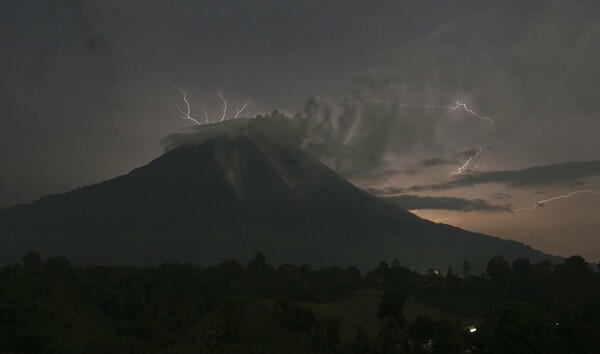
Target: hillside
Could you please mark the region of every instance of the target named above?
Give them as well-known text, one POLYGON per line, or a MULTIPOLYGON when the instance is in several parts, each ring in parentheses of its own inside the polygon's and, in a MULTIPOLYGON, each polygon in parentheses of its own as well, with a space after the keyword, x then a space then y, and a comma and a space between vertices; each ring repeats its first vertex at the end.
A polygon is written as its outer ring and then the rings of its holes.
MULTIPOLYGON (((340 321, 339 335, 342 345, 350 345, 358 332, 365 333, 371 342, 376 342, 380 331, 385 321, 377 317, 378 307, 381 302, 384 291, 376 289, 363 289, 355 292, 336 301, 325 303, 299 302, 295 305, 312 311, 316 322, 331 320, 340 321)), ((277 302, 273 299, 249 299, 244 303, 244 315, 239 325, 243 332, 252 337, 264 336, 269 338, 267 353, 313 353, 315 349, 311 347, 313 334, 309 331, 291 331, 282 328, 281 324, 274 318, 273 311, 277 302)), ((210 313, 189 329, 168 351, 176 353, 201 352, 202 347, 206 345, 206 339, 225 326, 227 314, 221 309, 210 313)), ((476 324, 479 320, 466 318, 446 313, 411 299, 406 304, 403 308, 403 313, 408 321, 413 321, 420 316, 426 316, 434 320, 449 319, 458 323, 465 328, 476 324)))
POLYGON ((198 264, 213 264, 229 258, 247 259, 259 250, 276 263, 309 263, 315 265, 357 265, 362 268, 372 267, 385 259, 399 259, 401 264, 421 271, 433 267, 459 266, 468 259, 476 270, 482 270, 487 260, 500 254, 510 259, 524 257, 536 261, 554 258, 517 242, 503 240, 424 220, 399 207, 380 200, 356 187, 302 150, 289 132, 292 121, 282 118, 273 117, 248 120, 210 127, 185 137, 185 141, 174 144, 164 155, 124 176, 62 194, 43 198, 33 203, 4 210, 0 215, 0 258, 4 263, 17 260, 28 251, 34 250, 45 255, 63 255, 77 262, 107 264, 150 265, 168 261, 190 262, 198 264))

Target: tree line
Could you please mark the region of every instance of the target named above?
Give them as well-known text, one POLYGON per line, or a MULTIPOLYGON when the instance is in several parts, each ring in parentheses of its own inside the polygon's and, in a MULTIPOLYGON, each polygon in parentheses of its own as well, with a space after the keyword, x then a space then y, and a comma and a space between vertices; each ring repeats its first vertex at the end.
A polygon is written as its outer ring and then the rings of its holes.
POLYGON ((40 254, 32 252, 24 256, 21 263, 0 268, 0 352, 18 353, 115 352, 141 353, 171 351, 206 318, 218 318, 195 342, 197 352, 275 352, 275 343, 297 341, 296 352, 370 353, 595 353, 600 343, 600 275, 579 256, 569 257, 561 264, 554 265, 547 261, 535 264, 526 259, 518 259, 510 263, 500 256, 490 259, 486 273, 473 275, 467 261, 458 273, 449 267, 445 272, 433 269, 424 275, 401 266, 400 260, 381 262, 377 268, 362 275, 357 267, 333 267, 314 269, 309 265, 270 265, 261 252, 245 264, 230 259, 214 266, 170 263, 144 268, 119 266, 73 265, 65 257, 51 257, 44 260, 40 254), (346 342, 339 336, 344 318, 318 319, 305 303, 327 303, 344 298, 361 289, 380 289, 383 294, 376 315, 381 321, 376 337, 359 331, 346 342), (409 321, 404 315, 405 305, 410 298, 447 313, 477 319, 477 326, 470 328, 457 321, 420 316, 409 321), (244 324, 261 317, 254 303, 266 304, 268 315, 262 324, 250 328, 244 324))

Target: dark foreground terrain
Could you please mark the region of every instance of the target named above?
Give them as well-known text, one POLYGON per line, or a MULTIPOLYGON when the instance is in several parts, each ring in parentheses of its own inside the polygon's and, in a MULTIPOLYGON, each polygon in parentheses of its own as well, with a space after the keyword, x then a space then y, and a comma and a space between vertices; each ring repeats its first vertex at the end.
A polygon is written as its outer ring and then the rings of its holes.
POLYGON ((231 259, 209 268, 186 264, 167 264, 147 268, 83 265, 74 266, 64 257, 43 258, 37 253, 29 253, 18 263, 0 268, 0 353, 388 353, 596 353, 600 343, 600 273, 594 271, 581 257, 575 256, 555 265, 547 261, 534 264, 523 258, 510 264, 501 257, 490 259, 485 274, 475 275, 466 261, 460 269, 431 269, 425 274, 417 273, 401 266, 399 261, 384 262, 364 275, 355 267, 314 269, 309 265, 283 265, 276 268, 268 264, 261 252, 245 265, 231 259))

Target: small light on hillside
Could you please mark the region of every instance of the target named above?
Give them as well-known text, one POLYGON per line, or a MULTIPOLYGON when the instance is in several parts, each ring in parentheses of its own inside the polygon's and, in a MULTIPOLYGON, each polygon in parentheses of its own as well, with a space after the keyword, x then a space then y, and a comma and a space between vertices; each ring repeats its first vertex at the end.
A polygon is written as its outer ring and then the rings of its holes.
POLYGON ((475 327, 470 327, 469 330, 470 333, 473 333, 477 331, 477 328, 475 327))

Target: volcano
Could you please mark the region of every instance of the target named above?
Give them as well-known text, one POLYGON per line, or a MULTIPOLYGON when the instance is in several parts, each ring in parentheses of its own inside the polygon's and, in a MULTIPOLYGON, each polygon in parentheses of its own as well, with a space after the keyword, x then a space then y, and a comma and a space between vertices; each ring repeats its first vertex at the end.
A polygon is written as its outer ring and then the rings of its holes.
POLYGON ((193 138, 176 144, 156 160, 125 175, 63 194, 45 197, 31 204, 13 207, 0 212, 0 256, 3 263, 16 261, 28 251, 36 251, 46 256, 63 255, 76 262, 127 265, 153 265, 163 262, 187 262, 210 265, 229 259, 247 259, 260 250, 274 264, 356 265, 365 270, 384 260, 398 259, 401 264, 417 270, 460 265, 467 259, 479 271, 491 257, 501 255, 509 259, 521 257, 537 261, 556 258, 519 243, 471 232, 422 219, 400 207, 379 199, 355 186, 300 148, 300 142, 290 134, 282 134, 280 126, 293 124, 273 117, 252 119, 223 125, 217 129, 208 127, 200 133, 184 135, 193 138))

